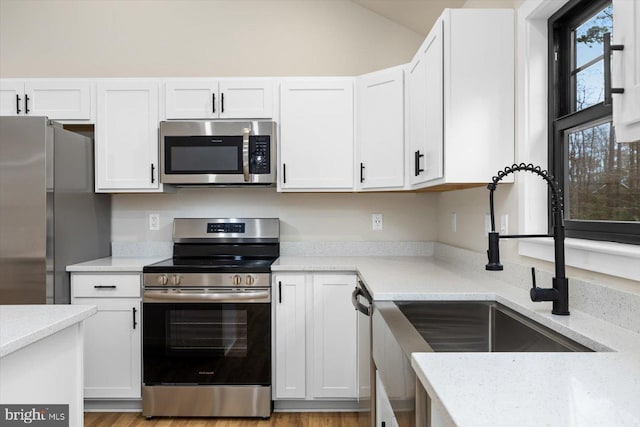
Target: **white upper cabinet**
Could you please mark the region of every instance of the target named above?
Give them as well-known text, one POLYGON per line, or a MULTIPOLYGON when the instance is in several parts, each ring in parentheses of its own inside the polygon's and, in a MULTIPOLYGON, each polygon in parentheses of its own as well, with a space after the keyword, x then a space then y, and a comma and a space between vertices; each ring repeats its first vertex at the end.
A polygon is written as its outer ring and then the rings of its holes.
POLYGON ((158 82, 146 79, 134 79, 128 80, 111 79, 98 82, 97 89, 97 119, 95 136, 96 156, 96 192, 155 192, 163 190, 159 182, 158 129, 158 82))
POLYGON ((273 81, 269 79, 195 79, 169 80, 165 82, 164 101, 164 119, 198 119, 271 118, 273 114, 273 81))
POLYGON ((408 102, 407 125, 409 144, 407 159, 409 178, 410 184, 420 184, 443 176, 443 152, 444 148, 443 129, 443 24, 442 19, 438 19, 427 36, 409 65, 407 95, 408 102))
POLYGON ((165 119, 206 119, 218 117, 218 84, 217 80, 201 80, 194 79, 190 80, 171 81, 165 84, 165 119))
POLYGON ((225 79, 219 81, 220 101, 220 118, 271 118, 273 115, 273 81, 269 79, 225 79))
POLYGON ((640 2, 633 0, 613 0, 614 27, 612 44, 623 45, 624 49, 620 51, 612 51, 612 87, 625 89, 623 94, 613 94, 613 122, 615 127, 616 141, 621 142, 629 142, 640 141, 640 33, 638 29, 640 24, 640 2))
POLYGON ((92 119, 92 86, 91 81, 79 79, 58 79, 52 80, 30 79, 22 80, 0 79, 0 115, 7 116, 46 116, 50 119, 57 120, 87 121, 92 119))
POLYGON ((283 191, 353 191, 354 148, 353 79, 314 78, 316 79, 286 80, 282 82, 280 93, 280 166, 278 188, 283 191))
POLYGON ((409 144, 406 162, 410 165, 408 173, 412 188, 440 185, 443 190, 448 185, 479 185, 488 181, 497 171, 514 162, 514 36, 514 12, 509 9, 447 9, 436 23, 409 66, 407 91, 408 101, 407 124, 409 144))
POLYGON ((401 188, 404 183, 404 66, 401 66, 357 77, 357 119, 356 166, 358 185, 358 189, 372 189, 401 188))

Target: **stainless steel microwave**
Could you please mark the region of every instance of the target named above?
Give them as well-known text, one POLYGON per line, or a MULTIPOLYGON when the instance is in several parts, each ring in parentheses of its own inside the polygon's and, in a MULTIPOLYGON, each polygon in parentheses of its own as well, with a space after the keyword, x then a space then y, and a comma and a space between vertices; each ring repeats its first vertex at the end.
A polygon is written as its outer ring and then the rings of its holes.
POLYGON ((161 167, 161 181, 166 184, 187 185, 217 184, 228 185, 246 184, 271 185, 276 183, 276 122, 260 120, 225 121, 164 121, 160 123, 161 167))

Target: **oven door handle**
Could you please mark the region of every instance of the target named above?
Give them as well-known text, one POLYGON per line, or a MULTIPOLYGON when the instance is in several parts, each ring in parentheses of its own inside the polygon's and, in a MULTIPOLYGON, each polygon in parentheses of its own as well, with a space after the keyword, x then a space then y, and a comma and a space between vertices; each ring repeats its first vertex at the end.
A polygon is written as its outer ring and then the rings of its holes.
POLYGON ((250 128, 244 128, 243 131, 243 169, 244 181, 248 183, 250 179, 249 168, 249 138, 250 128))
POLYGON ((143 302, 148 303, 177 302, 219 302, 223 303, 230 302, 270 302, 270 290, 235 291, 228 292, 222 291, 211 292, 193 291, 188 291, 184 290, 169 292, 166 290, 145 290, 143 296, 143 302))

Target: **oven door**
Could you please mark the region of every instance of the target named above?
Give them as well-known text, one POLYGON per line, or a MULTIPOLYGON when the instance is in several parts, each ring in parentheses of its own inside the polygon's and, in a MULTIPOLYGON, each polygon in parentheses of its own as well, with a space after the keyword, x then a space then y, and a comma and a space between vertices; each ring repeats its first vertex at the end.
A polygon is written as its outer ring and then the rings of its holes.
POLYGON ((270 303, 240 302, 178 302, 143 302, 143 381, 146 386, 177 384, 205 385, 271 385, 271 322, 270 303))

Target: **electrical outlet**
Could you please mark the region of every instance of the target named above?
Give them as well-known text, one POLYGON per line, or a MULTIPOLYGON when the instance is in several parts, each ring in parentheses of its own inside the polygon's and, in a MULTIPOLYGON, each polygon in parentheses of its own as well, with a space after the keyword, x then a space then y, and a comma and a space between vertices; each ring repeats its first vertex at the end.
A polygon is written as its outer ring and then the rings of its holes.
POLYGON ((379 213, 373 213, 372 216, 372 230, 378 231, 383 230, 383 214, 379 213))
POLYGON ((502 216, 501 214, 500 233, 502 235, 507 235, 509 227, 508 226, 508 214, 503 214, 502 216))
POLYGON ((457 216, 455 212, 454 211, 451 215, 451 230, 454 234, 457 230, 457 216))
POLYGON ((156 213, 152 214, 149 214, 149 230, 155 231, 159 230, 160 215, 156 213))

